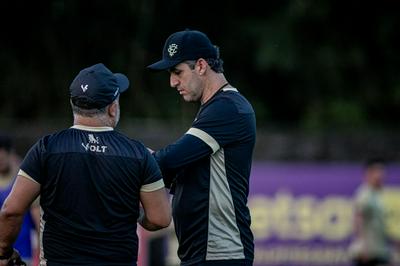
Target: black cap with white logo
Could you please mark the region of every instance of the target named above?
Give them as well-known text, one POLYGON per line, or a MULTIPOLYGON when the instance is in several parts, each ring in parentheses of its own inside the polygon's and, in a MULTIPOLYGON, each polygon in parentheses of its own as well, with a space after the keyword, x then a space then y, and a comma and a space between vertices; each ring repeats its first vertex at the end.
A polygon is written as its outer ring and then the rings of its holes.
POLYGON ((200 58, 208 59, 209 58, 218 58, 218 51, 216 47, 212 44, 207 35, 199 31, 195 30, 190 30, 186 29, 186 30, 173 33, 167 39, 164 45, 163 52, 163 59, 146 67, 152 70, 165 70, 170 68, 186 60, 196 60, 200 58))
POLYGON ((119 94, 127 90, 129 86, 129 80, 124 74, 118 73, 112 73, 103 63, 99 63, 81 70, 72 82, 70 86, 70 95, 73 104, 81 108, 88 109, 95 109, 102 108, 113 102, 117 98, 119 94))

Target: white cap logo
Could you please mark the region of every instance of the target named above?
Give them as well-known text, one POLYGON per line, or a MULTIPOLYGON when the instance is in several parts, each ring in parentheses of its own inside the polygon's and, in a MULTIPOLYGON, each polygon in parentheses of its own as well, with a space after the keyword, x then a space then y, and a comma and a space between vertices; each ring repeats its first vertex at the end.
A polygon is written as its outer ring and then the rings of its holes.
POLYGON ((87 88, 88 90, 88 85, 87 83, 84 87, 83 85, 82 83, 81 88, 83 91, 84 92, 86 92, 87 88))
POLYGON ((170 44, 167 50, 171 58, 174 54, 176 54, 178 50, 178 45, 174 43, 172 44, 170 44))
POLYGON ((119 87, 117 87, 115 92, 114 95, 115 97, 117 95, 119 91, 119 87))

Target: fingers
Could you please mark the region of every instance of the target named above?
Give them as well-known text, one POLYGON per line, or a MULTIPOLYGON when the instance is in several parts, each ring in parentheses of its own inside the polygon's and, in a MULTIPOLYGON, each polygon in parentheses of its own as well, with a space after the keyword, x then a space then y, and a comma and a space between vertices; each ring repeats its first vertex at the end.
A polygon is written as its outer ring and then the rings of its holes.
POLYGON ((4 260, 0 261, 0 266, 26 266, 26 264, 22 259, 18 250, 14 249, 14 251, 12 255, 9 260, 4 260), (4 263, 5 261, 5 264, 1 264, 4 263))

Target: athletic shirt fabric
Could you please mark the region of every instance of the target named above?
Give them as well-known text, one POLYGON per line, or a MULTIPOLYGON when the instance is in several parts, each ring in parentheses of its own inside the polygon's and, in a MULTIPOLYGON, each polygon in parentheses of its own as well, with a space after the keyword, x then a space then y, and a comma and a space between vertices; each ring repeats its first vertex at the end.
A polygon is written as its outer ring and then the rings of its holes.
POLYGON ((235 88, 226 87, 217 92, 208 102, 202 105, 190 129, 176 142, 156 152, 155 157, 161 168, 167 187, 172 183, 171 191, 174 195, 172 203, 174 224, 179 244, 178 255, 183 266, 196 264, 202 262, 242 260, 252 262, 254 255, 253 235, 250 229, 251 218, 247 203, 247 199, 249 192, 249 180, 252 162, 252 156, 256 138, 256 125, 255 114, 251 105, 235 88))
POLYGON ((140 191, 153 191, 164 187, 160 170, 154 158, 143 144, 127 137, 111 128, 94 128, 78 126, 73 127, 41 138, 30 150, 22 163, 19 174, 38 182, 41 186, 40 203, 42 211, 41 222, 41 232, 42 239, 40 257, 41 265, 136 265, 138 249, 137 222, 139 215, 139 207, 140 191))

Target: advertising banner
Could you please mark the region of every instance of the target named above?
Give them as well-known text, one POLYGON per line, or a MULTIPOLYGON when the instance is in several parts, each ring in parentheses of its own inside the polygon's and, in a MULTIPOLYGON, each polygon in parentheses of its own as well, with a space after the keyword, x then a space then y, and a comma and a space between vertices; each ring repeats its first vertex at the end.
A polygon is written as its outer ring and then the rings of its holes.
MULTIPOLYGON (((347 266, 351 265, 347 250, 352 236, 353 194, 363 180, 362 165, 356 164, 343 164, 331 163, 327 164, 315 163, 255 163, 252 170, 249 203, 252 216, 252 227, 255 239, 255 266, 347 266)), ((386 222, 389 234, 395 239, 400 240, 400 165, 388 165, 383 194, 383 199, 387 212, 386 222)), ((396 265, 400 265, 397 252, 395 255, 396 265)))
MULTIPOLYGON (((363 173, 362 164, 348 163, 320 163, 256 162, 252 167, 248 205, 252 216, 252 229, 255 241, 255 255, 254 266, 350 266, 351 262, 348 253, 348 247, 352 238, 353 228, 353 196, 357 188, 363 180, 363 173)), ((180 262, 176 254, 177 250, 177 242, 174 231, 172 226, 168 229, 153 233, 140 231, 142 244, 140 250, 139 265, 146 266, 178 266, 180 262)), ((385 219, 389 235, 400 242, 400 165, 389 165, 385 168, 387 175, 384 183, 383 200, 387 213, 385 219)), ((395 262, 394 266, 400 266, 400 249, 394 253, 395 262)))

